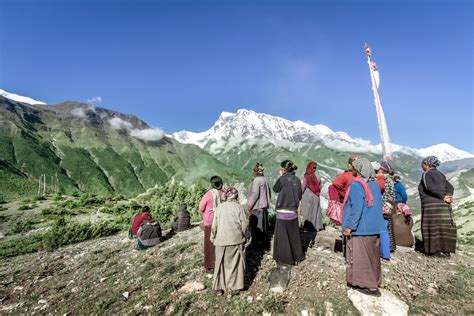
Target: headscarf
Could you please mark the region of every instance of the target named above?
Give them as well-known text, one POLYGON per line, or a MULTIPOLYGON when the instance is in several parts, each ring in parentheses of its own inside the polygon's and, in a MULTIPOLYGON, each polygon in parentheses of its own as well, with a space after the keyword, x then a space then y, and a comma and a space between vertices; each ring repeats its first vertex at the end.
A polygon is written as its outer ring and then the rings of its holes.
MULTIPOLYGON (((373 207, 373 197, 372 192, 367 182, 367 181, 375 176, 373 168, 369 160, 365 158, 360 158, 353 162, 353 167, 360 175, 361 173, 362 178, 358 176, 358 177, 354 178, 353 182, 357 182, 362 185, 365 193, 365 199, 368 207, 373 207)), ((350 192, 351 187, 350 187, 346 194, 344 200, 343 205, 343 209, 347 202, 350 192)))
POLYGON ((367 180, 376 176, 375 175, 374 169, 371 163, 365 158, 360 158, 353 162, 353 166, 356 171, 361 174, 361 176, 367 180))
POLYGON ((316 168, 317 164, 317 163, 313 161, 308 163, 304 176, 308 187, 312 192, 318 196, 320 195, 320 191, 321 189, 319 181, 316 174, 314 170, 316 168))
POLYGON ((354 155, 353 155, 349 158, 348 163, 349 164, 351 164, 352 165, 354 161, 355 161, 360 158, 358 157, 360 156, 354 155))
POLYGON ((440 162, 437 157, 433 156, 429 156, 425 158, 424 158, 422 162, 423 163, 431 167, 436 168, 440 165, 440 162))
POLYGON ((381 168, 381 167, 380 163, 376 162, 371 162, 371 164, 374 170, 377 171, 381 168))
POLYGON ((226 201, 233 200, 237 200, 238 198, 238 190, 234 187, 229 187, 224 190, 224 194, 226 201))
POLYGON ((401 176, 397 174, 393 176, 393 178, 395 182, 401 182, 401 176))
POLYGON ((387 161, 384 161, 380 163, 380 168, 386 172, 389 173, 393 171, 394 171, 392 167, 387 161))
POLYGON ((254 167, 253 172, 253 176, 255 177, 259 176, 263 176, 264 169, 263 164, 257 162, 255 166, 254 167))

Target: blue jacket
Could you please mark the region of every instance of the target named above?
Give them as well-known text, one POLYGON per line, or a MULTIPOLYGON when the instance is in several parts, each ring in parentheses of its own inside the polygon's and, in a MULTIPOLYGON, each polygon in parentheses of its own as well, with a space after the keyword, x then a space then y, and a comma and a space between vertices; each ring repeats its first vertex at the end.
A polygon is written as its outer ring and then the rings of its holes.
POLYGON ((398 182, 395 182, 394 186, 395 198, 395 203, 407 203, 408 196, 407 195, 406 190, 402 183, 398 182))
POLYGON ((342 230, 349 228, 352 230, 351 234, 357 236, 361 236, 376 235, 387 231, 387 225, 383 218, 383 205, 381 193, 379 186, 375 181, 371 180, 368 184, 373 196, 373 206, 369 208, 365 200, 365 194, 363 186, 357 182, 352 182, 348 199, 343 211, 342 230))

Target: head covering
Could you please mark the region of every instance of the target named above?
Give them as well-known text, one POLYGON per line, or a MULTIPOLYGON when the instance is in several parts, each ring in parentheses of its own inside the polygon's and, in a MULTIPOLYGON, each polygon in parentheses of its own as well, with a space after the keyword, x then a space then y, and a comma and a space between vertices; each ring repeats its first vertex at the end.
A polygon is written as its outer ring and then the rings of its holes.
POLYGON ((397 174, 393 176, 395 177, 393 178, 395 182, 400 182, 401 180, 401 179, 400 175, 397 174))
POLYGON ((142 208, 142 212, 151 212, 151 211, 149 207, 150 206, 145 206, 142 208))
POLYGON ((306 181, 306 184, 310 190, 318 196, 320 195, 321 187, 320 189, 320 184, 315 172, 316 166, 317 168, 317 163, 313 161, 307 164, 306 171, 304 176, 306 181))
POLYGON ((433 156, 429 156, 425 158, 424 158, 422 162, 423 163, 431 167, 436 168, 440 165, 440 162, 437 157, 433 156))
POLYGON ((255 177, 259 176, 263 176, 264 169, 265 169, 261 163, 257 162, 253 169, 253 176, 255 177))
POLYGON ((365 158, 359 158, 353 162, 353 168, 359 173, 360 173, 363 178, 368 179, 374 177, 375 175, 373 167, 369 160, 365 158))
POLYGON ((290 160, 285 160, 281 163, 281 167, 285 169, 286 169, 287 172, 292 172, 296 170, 297 170, 297 166, 290 160))
POLYGON ((389 173, 393 171, 394 171, 392 167, 387 161, 384 161, 380 163, 380 169, 381 169, 386 172, 389 173))
POLYGON ((238 190, 234 187, 229 187, 224 190, 224 195, 227 201, 228 200, 232 200, 232 199, 236 200, 238 197, 238 190))
POLYGON ((353 155, 349 158, 348 163, 349 164, 351 164, 352 165, 354 161, 355 161, 360 158, 358 157, 360 156, 354 155, 353 155))
POLYGON ((380 163, 376 162, 371 162, 371 164, 374 170, 377 171, 381 168, 381 167, 380 163))
POLYGON ((223 186, 223 181, 221 177, 219 176, 212 176, 210 180, 211 184, 214 189, 221 190, 223 186))

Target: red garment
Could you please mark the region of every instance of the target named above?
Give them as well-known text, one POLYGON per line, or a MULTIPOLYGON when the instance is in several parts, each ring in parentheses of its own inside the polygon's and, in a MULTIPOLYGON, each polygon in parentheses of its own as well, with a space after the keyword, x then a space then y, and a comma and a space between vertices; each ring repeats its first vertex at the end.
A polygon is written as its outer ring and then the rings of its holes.
MULTIPOLYGON (((367 181, 360 177, 356 177, 352 180, 361 184, 363 187, 365 194, 365 198, 368 207, 372 207, 373 205, 373 196, 369 186, 368 185, 367 181)), ((345 196, 342 208, 343 211, 348 199, 350 192, 350 188, 349 188, 346 195, 345 196)))
POLYGON ((151 221, 151 214, 148 212, 140 212, 139 214, 134 217, 132 223, 131 232, 133 236, 136 236, 137 234, 141 224, 142 224, 143 220, 151 221))
POLYGON ((347 191, 355 177, 353 175, 351 171, 345 171, 337 176, 333 181, 332 184, 339 194, 341 201, 345 196, 347 191))
POLYGON ((377 182, 380 188, 381 192, 382 193, 383 193, 385 189, 386 179, 385 175, 378 175, 376 179, 377 182))
POLYGON ((316 162, 309 162, 307 166, 305 175, 304 176, 306 180, 306 186, 314 193, 318 196, 320 195, 320 191, 321 189, 319 181, 314 170, 315 165, 316 167, 316 162))
POLYGON ((338 190, 331 184, 330 186, 329 184, 328 190, 329 200, 332 201, 340 201, 340 196, 338 190))

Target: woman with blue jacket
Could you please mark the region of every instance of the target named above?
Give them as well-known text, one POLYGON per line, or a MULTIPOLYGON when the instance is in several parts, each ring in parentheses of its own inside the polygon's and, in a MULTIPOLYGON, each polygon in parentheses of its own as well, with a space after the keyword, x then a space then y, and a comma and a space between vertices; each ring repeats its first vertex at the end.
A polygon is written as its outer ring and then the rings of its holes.
POLYGON ((347 237, 346 248, 346 258, 347 262, 346 275, 347 284, 366 294, 377 296, 381 295, 379 289, 381 281, 381 274, 380 251, 379 245, 380 241, 379 237, 381 233, 386 232, 387 227, 383 219, 383 205, 382 198, 379 186, 374 180, 375 174, 371 164, 366 158, 360 158, 353 163, 353 174, 356 178, 352 183, 347 194, 344 202, 342 227, 343 233, 347 237))

